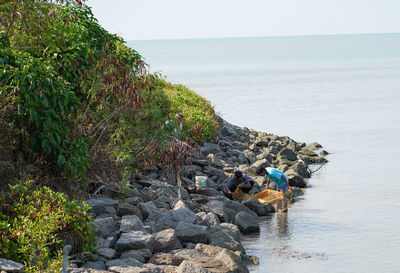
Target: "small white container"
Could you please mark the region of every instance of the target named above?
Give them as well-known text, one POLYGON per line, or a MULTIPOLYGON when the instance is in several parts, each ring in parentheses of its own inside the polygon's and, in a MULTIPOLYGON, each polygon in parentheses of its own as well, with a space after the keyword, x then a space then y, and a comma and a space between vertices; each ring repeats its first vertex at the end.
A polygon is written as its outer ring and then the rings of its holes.
POLYGON ((207 180, 207 176, 196 176, 195 179, 197 188, 198 187, 206 187, 207 183, 206 184, 207 180))

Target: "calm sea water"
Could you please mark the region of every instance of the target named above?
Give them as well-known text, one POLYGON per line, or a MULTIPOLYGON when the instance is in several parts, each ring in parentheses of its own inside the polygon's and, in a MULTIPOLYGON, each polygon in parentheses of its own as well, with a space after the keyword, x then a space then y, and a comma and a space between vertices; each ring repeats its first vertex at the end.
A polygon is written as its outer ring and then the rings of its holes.
POLYGON ((283 273, 288 272, 400 272, 400 160, 400 34, 381 34, 377 35, 351 35, 222 39, 151 41, 129 41, 129 45, 139 51, 149 64, 152 71, 160 71, 171 82, 184 84, 211 101, 220 115, 233 124, 280 135, 287 135, 295 140, 309 143, 315 141, 320 143, 331 153, 328 157, 330 162, 310 179, 311 188, 307 189, 303 199, 293 204, 287 214, 278 214, 261 219, 261 233, 242 237, 248 254, 260 256, 261 266, 251 268, 253 272, 283 273))

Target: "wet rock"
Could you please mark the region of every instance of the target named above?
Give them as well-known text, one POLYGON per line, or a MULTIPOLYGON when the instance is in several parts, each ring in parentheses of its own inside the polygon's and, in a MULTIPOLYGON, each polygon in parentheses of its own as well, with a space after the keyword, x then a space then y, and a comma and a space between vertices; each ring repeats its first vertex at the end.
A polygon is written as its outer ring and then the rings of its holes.
MULTIPOLYGON (((239 230, 237 226, 232 224, 228 224, 234 226, 237 230, 237 234, 232 230, 228 228, 222 226, 216 226, 212 228, 209 229, 208 234, 210 245, 225 248, 234 251, 238 251, 241 253, 245 254, 245 250, 241 244, 240 241, 240 234, 239 230)), ((223 224, 227 224, 229 223, 225 223, 223 224)))
POLYGON ((215 246, 211 246, 202 244, 197 244, 195 250, 206 253, 207 254, 211 257, 213 257, 221 261, 233 272, 248 272, 248 269, 243 265, 240 257, 230 250, 223 248, 215 246))
POLYGON ((250 199, 244 200, 242 204, 246 206, 253 211, 259 216, 265 216, 276 211, 274 209, 273 207, 270 203, 266 204, 263 204, 258 201, 258 200, 251 198, 250 199))
POLYGON ((307 184, 304 180, 302 176, 300 176, 294 169, 290 169, 284 173, 289 177, 289 185, 291 186, 295 186, 301 188, 305 188, 307 184))
POLYGON ((301 177, 306 178, 310 178, 311 176, 311 175, 307 167, 304 163, 300 162, 297 163, 290 167, 292 169, 300 175, 301 177))
POLYGON ((223 203, 224 209, 228 208, 233 210, 237 213, 242 212, 244 212, 254 217, 257 217, 257 214, 250 209, 248 207, 241 203, 236 201, 226 199, 223 203))
POLYGON ((320 156, 325 156, 329 154, 330 153, 325 150, 323 150, 320 152, 320 156))
POLYGON ((245 212, 241 211, 242 212, 237 213, 234 223, 238 226, 241 232, 246 233, 259 232, 260 229, 259 224, 258 217, 253 215, 254 214, 249 214, 245 212))

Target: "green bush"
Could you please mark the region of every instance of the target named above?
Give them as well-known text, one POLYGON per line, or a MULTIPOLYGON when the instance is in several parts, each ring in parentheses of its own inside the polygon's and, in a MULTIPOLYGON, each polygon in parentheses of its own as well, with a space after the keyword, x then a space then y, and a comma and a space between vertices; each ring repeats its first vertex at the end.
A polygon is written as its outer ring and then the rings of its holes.
POLYGON ((71 243, 76 251, 92 250, 96 240, 94 231, 90 224, 90 218, 87 214, 88 206, 84 204, 80 206, 74 201, 67 201, 66 196, 60 193, 55 192, 46 187, 36 188, 32 181, 23 182, 19 181, 16 185, 10 186, 10 190, 0 196, 0 257, 10 259, 18 262, 25 263, 27 268, 31 268, 33 272, 45 269, 60 262, 60 253, 63 247, 67 243, 71 243))
POLYGON ((14 103, 18 108, 18 115, 14 118, 21 129, 25 139, 25 147, 33 152, 43 154, 53 159, 64 172, 65 176, 75 177, 76 176, 83 177, 88 163, 87 140, 80 136, 76 137, 70 134, 71 128, 70 115, 76 113, 79 103, 78 99, 67 84, 46 61, 34 58, 30 54, 17 51, 3 45, 0 49, 0 78, 1 82, 0 89, 0 102, 14 103))
POLYGON ((184 130, 185 136, 197 142, 214 142, 218 128, 218 120, 213 107, 210 102, 193 91, 182 85, 179 85, 163 82, 159 85, 161 90, 168 99, 170 103, 170 112, 173 114, 180 112, 185 116, 184 130))

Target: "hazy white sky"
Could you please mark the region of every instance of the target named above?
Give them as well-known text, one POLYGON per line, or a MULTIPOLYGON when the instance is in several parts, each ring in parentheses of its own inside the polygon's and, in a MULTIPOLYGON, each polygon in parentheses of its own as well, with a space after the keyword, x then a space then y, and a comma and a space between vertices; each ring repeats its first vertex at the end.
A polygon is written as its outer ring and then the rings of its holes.
POLYGON ((126 40, 167 39, 184 38, 236 37, 296 35, 325 34, 370 33, 400 32, 400 0, 89 0, 85 3, 91 6, 94 14, 104 28, 113 33, 117 33, 126 40))

